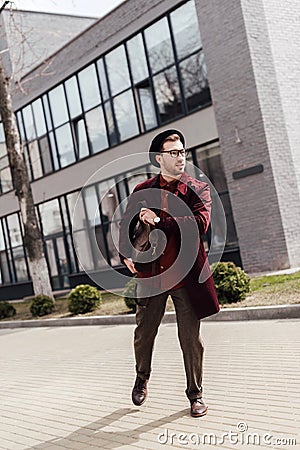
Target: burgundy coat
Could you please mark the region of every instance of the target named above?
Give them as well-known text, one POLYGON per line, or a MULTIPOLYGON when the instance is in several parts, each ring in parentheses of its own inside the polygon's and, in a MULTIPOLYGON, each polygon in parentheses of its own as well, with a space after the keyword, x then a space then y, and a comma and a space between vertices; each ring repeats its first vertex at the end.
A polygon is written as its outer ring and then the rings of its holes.
MULTIPOLYGON (((163 215, 156 227, 164 232, 167 237, 170 233, 174 234, 179 249, 181 241, 180 228, 182 231, 186 255, 195 253, 195 261, 191 268, 184 278, 184 282, 192 305, 199 320, 200 319, 215 314, 220 310, 213 280, 203 242, 202 235, 206 233, 210 223, 211 201, 209 185, 190 176, 184 172, 178 183, 178 187, 175 196, 182 200, 183 204, 181 209, 180 203, 174 196, 170 196, 169 205, 170 216, 163 215), (199 273, 206 274, 203 282, 199 283, 199 273), (195 231, 198 227, 199 232, 195 238, 195 231), (187 209, 186 204, 191 212, 187 215, 187 209), (193 239, 188 238, 193 235, 193 239)), ((154 208, 150 205, 160 205, 160 190, 159 175, 158 175, 137 185, 134 190, 135 195, 130 197, 128 204, 120 225, 120 258, 122 262, 127 258, 131 258, 131 250, 130 241, 133 235, 134 228, 140 209, 139 200, 145 200, 151 209, 159 216, 160 214, 159 208, 154 208)))

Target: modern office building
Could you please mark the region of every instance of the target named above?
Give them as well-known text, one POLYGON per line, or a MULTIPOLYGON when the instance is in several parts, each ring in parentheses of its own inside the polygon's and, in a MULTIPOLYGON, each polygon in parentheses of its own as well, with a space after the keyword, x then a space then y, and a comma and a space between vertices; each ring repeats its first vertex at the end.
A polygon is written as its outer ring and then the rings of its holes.
MULTIPOLYGON (((223 259, 235 261, 250 273, 265 272, 300 267, 300 117, 299 60, 297 56, 300 42, 300 32, 294 19, 300 12, 300 5, 293 0, 289 4, 267 0, 229 0, 225 2, 197 0, 180 1, 176 0, 127 0, 109 14, 95 23, 51 55, 51 71, 45 76, 41 76, 45 62, 25 74, 20 81, 27 89, 15 89, 13 99, 35 202, 44 240, 45 250, 54 290, 90 281, 82 267, 107 279, 107 264, 122 271, 113 239, 125 200, 138 182, 155 172, 146 158, 149 144, 154 135, 165 128, 178 128, 184 133, 191 153, 190 160, 210 178, 222 201, 227 219, 227 239, 223 259), (106 260, 100 258, 92 237, 93 233, 106 260), (72 229, 72 217, 76 202, 76 227, 72 229)), ((0 127, 0 176, 1 194, 0 263, 1 275, 0 298, 18 298, 31 293, 31 288, 17 200, 12 189, 3 133, 0 127)))

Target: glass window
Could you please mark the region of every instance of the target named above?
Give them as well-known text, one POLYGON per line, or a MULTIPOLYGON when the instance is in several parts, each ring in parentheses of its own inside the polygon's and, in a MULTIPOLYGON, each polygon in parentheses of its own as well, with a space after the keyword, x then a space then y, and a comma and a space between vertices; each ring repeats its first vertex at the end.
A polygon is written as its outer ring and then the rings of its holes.
POLYGON ((55 140, 53 132, 50 132, 49 135, 50 146, 52 151, 52 155, 54 166, 54 170, 58 170, 59 168, 59 164, 57 155, 56 148, 55 140))
POLYGON ((95 65, 92 64, 80 72, 78 75, 80 90, 85 111, 97 105, 101 102, 95 65))
POLYGON ((75 192, 67 195, 67 202, 69 210, 72 228, 75 227, 75 229, 85 228, 86 226, 86 221, 82 195, 81 196, 81 191, 79 192, 75 192), (76 217, 74 217, 75 212, 76 213, 76 217))
POLYGON ((160 118, 161 122, 165 122, 170 120, 182 114, 182 104, 178 81, 176 69, 177 68, 173 67, 157 75, 153 78, 155 93, 159 110, 160 118))
POLYGON ((139 34, 134 37, 127 42, 127 46, 129 57, 131 70, 134 83, 137 83, 149 77, 148 69, 142 36, 143 35, 139 34))
POLYGON ((32 112, 31 105, 29 105, 23 109, 23 116, 26 134, 27 140, 29 141, 36 138, 36 135, 34 125, 33 116, 32 112))
POLYGON ((103 222, 111 221, 112 219, 117 220, 115 219, 120 219, 119 215, 116 217, 112 217, 119 203, 118 196, 114 180, 108 180, 98 184, 98 188, 100 200, 103 222))
POLYGON ((73 232, 73 240, 80 271, 90 270, 94 270, 94 265, 90 242, 90 236, 88 230, 83 229, 78 231, 73 232))
POLYGON ((109 81, 110 83, 111 94, 114 95, 127 88, 130 86, 130 79, 124 45, 121 45, 114 50, 107 54, 105 58, 107 67, 109 81))
POLYGON ((103 100, 107 100, 109 97, 109 92, 108 88, 107 79, 105 71, 103 59, 102 58, 97 61, 98 72, 100 80, 102 96, 103 100))
POLYGON ((78 151, 78 155, 79 159, 88 156, 89 154, 88 140, 85 125, 83 119, 79 120, 75 121, 74 120, 72 124, 78 151))
POLYGON ((64 90, 62 85, 59 85, 59 86, 49 92, 49 98, 54 126, 56 127, 68 121, 68 113, 65 96, 64 90))
POLYGON ((7 153, 6 145, 5 141, 5 137, 3 125, 0 121, 0 157, 2 157, 6 155, 7 153))
POLYGON ((96 187, 94 186, 89 186, 91 187, 86 187, 83 192, 84 196, 85 203, 88 221, 89 225, 93 227, 101 222, 99 210, 99 204, 96 191, 96 187))
POLYGON ((90 111, 86 115, 86 122, 89 139, 92 148, 93 154, 103 149, 108 147, 108 142, 107 138, 103 112, 102 107, 98 107, 90 111))
POLYGON ((121 141, 138 134, 139 132, 133 96, 131 91, 128 91, 113 99, 115 113, 120 139, 121 141))
POLYGON ((213 145, 198 149, 196 154, 199 168, 206 174, 213 184, 218 193, 225 191, 228 191, 227 180, 226 182, 225 172, 222 159, 220 147, 213 143, 213 145))
POLYGON ((143 118, 143 122, 146 130, 148 130, 156 126, 157 126, 157 122, 154 103, 152 91, 150 84, 149 79, 148 79, 136 86, 136 92, 137 90, 141 110, 143 118))
POLYGON ((46 174, 52 172, 53 170, 51 156, 51 152, 49 143, 47 135, 39 140, 40 151, 41 157, 43 164, 44 173, 46 174))
POLYGON ((41 220, 43 228, 43 235, 46 237, 54 234, 59 233, 63 231, 58 199, 52 200, 39 205, 39 209, 41 217, 41 220))
POLYGON ((45 116, 47 125, 49 132, 53 128, 51 119, 50 110, 48 99, 47 95, 45 94, 42 98, 45 112, 45 116))
POLYGON ((36 140, 31 142, 28 145, 29 152, 31 163, 32 170, 34 179, 36 179, 42 177, 43 173, 41 163, 39 151, 38 143, 36 140))
POLYGON ((75 156, 74 152, 72 136, 69 124, 67 124, 57 129, 56 130, 56 137, 59 156, 61 167, 64 167, 74 162, 75 160, 75 156))
POLYGON ((4 193, 9 191, 13 189, 11 171, 9 167, 6 167, 0 171, 0 176, 1 192, 4 193))
POLYGON ((16 113, 17 122, 19 131, 20 132, 21 140, 24 141, 26 140, 25 137, 23 122, 22 115, 21 116, 21 111, 20 111, 16 113))
POLYGON ((116 131, 113 117, 111 104, 110 102, 106 102, 104 105, 104 107, 109 136, 110 141, 110 145, 113 145, 117 143, 118 141, 118 139, 116 131))
POLYGON ((20 229, 20 225, 17 212, 16 214, 9 215, 7 218, 8 227, 9 231, 10 241, 12 247, 23 245, 23 242, 20 229))
POLYGON ((32 105, 34 116, 37 134, 37 136, 40 136, 46 133, 46 126, 45 121, 43 108, 41 99, 37 99, 36 101, 32 103, 32 105))
POLYGON ((25 163, 27 170, 30 182, 31 180, 32 182, 32 176, 31 165, 29 156, 28 151, 28 149, 26 145, 25 144, 23 148, 25 163))
POLYGON ((190 111, 202 105, 210 104, 211 100, 210 91, 207 78, 207 74, 206 65, 204 60, 204 56, 203 51, 194 55, 180 63, 180 70, 184 91, 184 95, 186 100, 187 108, 190 111))
POLYGON ((17 247, 12 250, 12 251, 17 281, 23 281, 28 280, 27 266, 26 265, 24 251, 23 247, 17 247))
POLYGON ((165 17, 154 24, 145 30, 145 34, 146 42, 148 50, 149 58, 153 74, 154 73, 173 63, 174 63, 174 56, 171 41, 167 18, 165 17))
POLYGON ((74 75, 73 77, 66 81, 65 84, 67 99, 71 118, 72 117, 73 118, 82 114, 82 110, 80 101, 79 92, 77 81, 76 77, 74 75))
POLYGON ((202 45, 197 16, 197 13, 194 1, 189 1, 171 13, 170 17, 171 17, 172 28, 174 36, 178 58, 180 59, 187 56, 189 54, 202 47, 202 45))

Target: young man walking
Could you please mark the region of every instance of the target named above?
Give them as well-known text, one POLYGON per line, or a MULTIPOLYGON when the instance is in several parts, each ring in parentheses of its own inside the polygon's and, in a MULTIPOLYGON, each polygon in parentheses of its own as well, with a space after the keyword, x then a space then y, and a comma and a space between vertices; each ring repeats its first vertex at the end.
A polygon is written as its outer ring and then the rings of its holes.
POLYGON ((198 417, 207 414, 207 407, 202 398, 202 384, 203 346, 200 335, 200 319, 219 312, 219 306, 203 243, 202 236, 208 229, 210 221, 211 201, 209 185, 190 176, 185 171, 186 159, 185 138, 179 130, 170 129, 159 133, 150 144, 149 157, 152 164, 160 169, 160 174, 137 185, 130 198, 120 226, 120 259, 133 274, 137 274, 137 297, 136 327, 134 335, 134 345, 137 377, 132 392, 132 402, 139 407, 145 402, 147 395, 147 384, 150 377, 153 346, 158 329, 164 315, 167 299, 170 294, 175 307, 180 345, 183 355, 187 385, 185 392, 191 407, 191 416, 198 417), (158 257, 149 263, 140 263, 132 260, 134 250, 131 244, 134 240, 134 231, 138 220, 165 235, 165 247, 158 257), (199 276, 204 273, 203 281, 199 283, 199 276))

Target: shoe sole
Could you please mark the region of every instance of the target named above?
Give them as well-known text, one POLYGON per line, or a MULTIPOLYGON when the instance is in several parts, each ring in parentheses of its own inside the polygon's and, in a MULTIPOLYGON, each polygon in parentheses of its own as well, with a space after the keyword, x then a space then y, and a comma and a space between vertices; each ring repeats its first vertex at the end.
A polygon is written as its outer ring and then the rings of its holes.
POLYGON ((206 415, 208 411, 208 407, 204 412, 196 414, 197 413, 192 414, 194 413, 191 413, 191 417, 201 417, 206 415))

